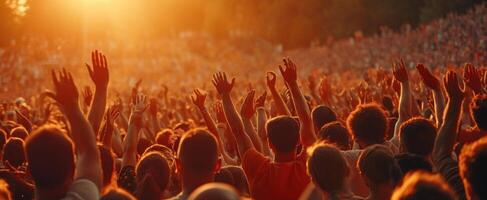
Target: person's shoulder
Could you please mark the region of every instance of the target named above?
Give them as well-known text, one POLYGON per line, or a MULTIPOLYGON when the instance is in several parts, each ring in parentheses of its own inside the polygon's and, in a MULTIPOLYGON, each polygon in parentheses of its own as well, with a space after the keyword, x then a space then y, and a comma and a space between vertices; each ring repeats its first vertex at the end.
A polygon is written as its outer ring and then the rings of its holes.
POLYGON ((99 192, 98 188, 95 183, 87 179, 78 179, 73 182, 70 187, 64 199, 62 200, 84 200, 99 199, 99 192))

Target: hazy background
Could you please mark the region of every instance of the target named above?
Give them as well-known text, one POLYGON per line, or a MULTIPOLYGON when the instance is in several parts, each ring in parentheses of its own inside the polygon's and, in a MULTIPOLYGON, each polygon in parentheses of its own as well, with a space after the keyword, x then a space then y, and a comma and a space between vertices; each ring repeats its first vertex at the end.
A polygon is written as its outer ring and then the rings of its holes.
POLYGON ((282 44, 285 48, 306 47, 312 44, 324 44, 333 39, 361 35, 374 35, 380 31, 382 25, 397 31, 403 24, 410 24, 414 27, 421 23, 445 16, 448 12, 462 13, 472 6, 486 0, 0 0, 0 47, 7 45, 16 39, 25 36, 34 36, 48 39, 65 38, 77 41, 88 40, 93 41, 111 39, 129 41, 156 39, 185 32, 203 32, 222 39, 232 35, 242 35, 265 39, 275 44, 282 44))

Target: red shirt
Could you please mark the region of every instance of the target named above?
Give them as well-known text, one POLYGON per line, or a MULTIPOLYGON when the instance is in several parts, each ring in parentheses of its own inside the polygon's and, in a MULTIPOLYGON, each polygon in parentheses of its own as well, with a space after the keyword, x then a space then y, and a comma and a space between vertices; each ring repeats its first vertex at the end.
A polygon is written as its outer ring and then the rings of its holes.
POLYGON ((249 149, 244 156, 242 166, 248 179, 251 195, 256 200, 271 200, 275 199, 284 200, 293 200, 298 199, 310 181, 306 168, 306 160, 307 156, 305 152, 300 154, 295 161, 282 163, 277 163, 273 162, 254 149, 249 149))

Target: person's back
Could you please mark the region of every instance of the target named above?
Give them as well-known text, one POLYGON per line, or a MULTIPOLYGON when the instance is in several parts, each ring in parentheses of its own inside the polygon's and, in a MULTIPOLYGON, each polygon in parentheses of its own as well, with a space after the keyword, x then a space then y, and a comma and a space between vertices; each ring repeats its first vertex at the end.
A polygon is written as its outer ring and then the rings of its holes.
POLYGON ((306 152, 296 155, 296 151, 299 140, 299 125, 293 118, 286 116, 281 116, 269 120, 266 125, 270 146, 275 154, 274 162, 270 159, 253 149, 246 152, 242 162, 242 166, 248 179, 252 197, 258 200, 263 199, 297 199, 308 184, 310 180, 306 172, 306 152))

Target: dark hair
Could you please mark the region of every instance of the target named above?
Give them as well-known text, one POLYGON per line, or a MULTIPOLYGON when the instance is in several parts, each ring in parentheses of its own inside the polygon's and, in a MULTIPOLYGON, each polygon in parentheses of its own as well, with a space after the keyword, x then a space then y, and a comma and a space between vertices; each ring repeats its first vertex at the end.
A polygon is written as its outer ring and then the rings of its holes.
POLYGON ((350 171, 349 167, 346 160, 340 152, 335 146, 327 144, 318 144, 317 146, 311 147, 308 151, 309 157, 307 163, 307 169, 308 173, 317 187, 326 192, 331 193, 342 189, 346 183, 345 181, 349 175, 350 171))
POLYGON ((417 171, 406 175, 400 187, 396 188, 392 196, 391 200, 409 200, 424 199, 441 200, 455 200, 456 198, 455 194, 449 186, 443 179, 439 174, 434 175, 426 172, 417 171))
POLYGON ((188 200, 210 200, 208 199, 214 200, 218 199, 219 200, 239 200, 241 199, 237 192, 234 188, 229 185, 222 183, 207 183, 197 188, 189 195, 188 200))
POLYGON ((98 144, 98 148, 100 152, 100 157, 102 166, 103 174, 103 185, 104 187, 110 185, 112 181, 114 170, 115 169, 114 154, 111 149, 109 149, 106 147, 102 145, 98 144))
POLYGON ((221 168, 219 172, 215 174, 215 182, 220 182, 228 184, 232 186, 238 190, 240 194, 247 194, 249 193, 249 189, 247 179, 244 172, 242 168, 235 166, 226 166, 221 168))
POLYGON ((139 138, 137 145, 137 151, 138 155, 142 155, 146 149, 152 145, 152 142, 149 140, 145 138, 139 138))
POLYGON ((8 161, 9 164, 13 167, 17 168, 22 165, 25 161, 25 156, 23 147, 24 143, 22 139, 14 137, 8 139, 3 149, 3 158, 4 162, 8 161))
POLYGON ((433 167, 431 163, 427 161, 424 157, 415 154, 407 153, 403 153, 395 156, 395 158, 397 161, 400 167, 403 174, 407 174, 407 173, 419 170, 429 172, 433 172, 433 167))
POLYGON ((471 109, 472 116, 475 121, 477 126, 480 130, 487 131, 487 95, 483 94, 485 95, 476 95, 473 100, 472 104, 471 109))
POLYGON ((394 108, 393 102, 392 98, 388 96, 384 96, 382 99, 382 105, 387 111, 392 112, 394 108))
POLYGON ((299 126, 298 122, 291 117, 287 116, 279 116, 271 119, 267 121, 266 126, 267 136, 270 143, 274 146, 276 151, 284 153, 294 152, 299 142, 299 126))
POLYGON ((315 107, 312 111, 312 117, 315 128, 315 130, 319 130, 326 124, 337 120, 337 117, 334 111, 329 107, 322 105, 315 107))
POLYGON ((437 130, 435 126, 431 121, 421 117, 415 117, 410 119, 403 123, 400 127, 400 134, 401 144, 405 151, 411 153, 416 154, 422 156, 429 156, 432 152, 435 140, 437 134, 437 130))
POLYGON ((175 158, 173 151, 169 148, 165 146, 158 144, 154 144, 150 146, 150 147, 146 149, 142 155, 143 156, 147 154, 152 152, 156 152, 160 153, 166 158, 169 163, 169 164, 171 167, 173 163, 175 158))
POLYGON ((173 144, 172 145, 171 137, 175 134, 173 133, 175 132, 170 129, 165 129, 157 133, 156 138, 156 143, 171 148, 173 144))
POLYGON ((74 174, 75 168, 74 153, 72 141, 63 133, 61 129, 56 126, 50 125, 45 125, 34 131, 27 139, 24 145, 25 152, 28 165, 28 169, 35 183, 36 188, 51 189, 57 188, 64 185, 68 179, 72 179, 74 174))
POLYGON ((202 129, 194 129, 183 135, 180 143, 177 156, 180 161, 183 168, 185 172, 193 173, 198 174, 204 174, 208 173, 213 172, 217 163, 218 159, 217 144, 216 140, 213 135, 206 130, 202 129))
POLYGON ((393 183, 395 187, 402 177, 402 173, 400 168, 397 162, 394 158, 393 153, 386 146, 382 145, 373 145, 368 147, 362 151, 359 158, 357 162, 357 167, 360 171, 365 177, 373 183, 372 187, 382 184, 387 183, 393 183))
MULTIPOLYGON (((480 199, 487 199, 487 170, 487 137, 483 137, 483 138, 471 144, 464 147, 460 155, 459 163, 460 173, 464 181, 466 188, 470 188, 472 192, 476 194, 480 199)), ((471 197, 473 195, 467 194, 471 197)))
POLYGON ((136 166, 136 174, 137 186, 136 196, 140 199, 147 199, 150 197, 154 197, 154 199, 160 199, 160 193, 165 190, 169 182, 171 170, 167 161, 163 155, 157 152, 152 152, 143 156, 136 166), (140 198, 143 196, 145 198, 140 198))
POLYGON ((323 140, 327 143, 335 144, 339 149, 344 150, 349 150, 351 147, 351 138, 350 134, 348 130, 341 122, 335 121, 336 122, 331 122, 326 124, 319 130, 318 134, 319 140, 323 140))
POLYGON ((23 140, 25 140, 29 134, 28 133, 28 132, 24 127, 20 126, 18 127, 17 127, 11 130, 10 135, 10 137, 15 137, 19 138, 23 140))
POLYGON ((347 120, 347 126, 355 139, 363 142, 367 145, 377 144, 381 144, 385 142, 385 138, 386 132, 388 128, 388 123, 385 112, 381 107, 376 104, 368 104, 358 105, 354 111, 350 114, 347 120))
POLYGON ((131 194, 120 188, 111 188, 107 193, 102 196, 101 196, 100 200, 136 200, 136 198, 131 195, 131 194))

